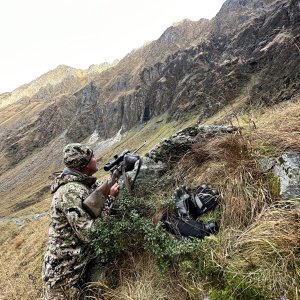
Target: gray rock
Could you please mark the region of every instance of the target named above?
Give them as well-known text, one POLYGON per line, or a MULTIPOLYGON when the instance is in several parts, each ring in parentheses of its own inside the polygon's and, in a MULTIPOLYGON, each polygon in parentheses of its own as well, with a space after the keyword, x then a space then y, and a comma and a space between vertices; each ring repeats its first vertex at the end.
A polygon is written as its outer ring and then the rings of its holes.
POLYGON ((276 159, 274 158, 262 157, 264 158, 260 158, 259 157, 258 162, 260 166, 260 168, 263 173, 267 173, 269 171, 273 169, 273 168, 276 164, 276 159))
POLYGON ((278 158, 275 166, 274 167, 274 171, 275 175, 279 177, 280 181, 280 194, 283 199, 294 199, 300 197, 300 153, 285 153, 280 157, 278 158))
MULTIPOLYGON (((142 157, 142 164, 140 170, 136 179, 135 185, 139 185, 155 184, 163 174, 166 168, 165 164, 161 162, 156 162, 150 158, 148 157, 142 157)), ((133 171, 127 173, 131 180, 133 180, 137 171, 138 166, 138 162, 137 162, 133 171)))
POLYGON ((200 124, 195 126, 186 128, 178 132, 172 136, 168 139, 163 140, 149 152, 148 156, 155 161, 168 162, 172 156, 179 156, 185 152, 190 148, 192 144, 196 142, 198 136, 214 136, 214 135, 231 133, 235 131, 239 131, 237 127, 227 126, 205 125, 200 124))

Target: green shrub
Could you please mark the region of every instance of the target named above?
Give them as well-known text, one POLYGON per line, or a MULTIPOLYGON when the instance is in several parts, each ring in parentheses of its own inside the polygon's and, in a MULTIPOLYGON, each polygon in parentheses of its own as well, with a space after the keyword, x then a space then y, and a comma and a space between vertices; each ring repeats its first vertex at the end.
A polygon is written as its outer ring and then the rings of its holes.
POLYGON ((135 197, 123 191, 118 200, 116 214, 114 214, 100 218, 96 222, 96 228, 92 234, 92 245, 101 263, 105 263, 115 258, 119 258, 123 255, 130 253, 145 251, 151 254, 155 259, 161 273, 164 273, 172 263, 178 260, 179 256, 183 256, 194 251, 199 243, 199 241, 193 240, 177 240, 163 229, 160 222, 154 226, 152 219, 155 213, 155 201, 152 199, 146 199, 139 197, 135 197))

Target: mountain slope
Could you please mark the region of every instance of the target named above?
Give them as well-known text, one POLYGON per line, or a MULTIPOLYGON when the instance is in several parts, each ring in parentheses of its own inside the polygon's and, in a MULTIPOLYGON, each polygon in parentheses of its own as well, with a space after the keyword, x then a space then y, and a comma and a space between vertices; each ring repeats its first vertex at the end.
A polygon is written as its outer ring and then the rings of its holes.
MULTIPOLYGON (((0 203, 1 242, 7 240, 0 247, 0 294, 12 299, 38 299, 41 291, 41 260, 47 239, 48 219, 44 214, 48 212, 51 196, 48 191, 54 172, 62 169, 62 146, 71 141, 90 143, 103 164, 126 148, 134 150, 147 138, 147 145, 139 152, 143 155, 162 139, 198 121, 209 124, 229 124, 243 127, 242 134, 226 140, 199 140, 198 148, 180 158, 176 168, 167 176, 169 181, 155 196, 161 200, 172 193, 176 184, 196 185, 203 182, 211 182, 220 189, 224 198, 222 205, 221 234, 205 241, 191 260, 186 260, 159 281, 152 278, 147 282, 139 275, 147 273, 147 264, 153 272, 153 261, 149 259, 143 265, 143 272, 134 269, 135 252, 130 254, 130 264, 119 270, 124 284, 115 289, 116 297, 128 298, 139 293, 142 285, 151 296, 151 287, 157 289, 157 281, 163 287, 176 286, 180 295, 176 299, 196 298, 201 299, 207 295, 203 291, 215 292, 215 299, 240 297, 239 292, 249 296, 244 299, 263 299, 260 293, 265 289, 265 299, 286 295, 287 299, 296 299, 299 289, 298 254, 298 213, 284 220, 275 209, 276 219, 262 225, 256 219, 262 216, 266 201, 278 199, 278 180, 271 174, 260 174, 258 158, 274 158, 286 150, 300 152, 299 136, 300 40, 300 11, 299 0, 227 0, 214 19, 195 22, 185 20, 168 28, 159 39, 133 51, 113 66, 93 66, 86 72, 64 66, 43 75, 37 81, 19 89, 14 99, 10 93, 0 95, 0 203), (206 291, 214 282, 219 291, 206 291), (273 232, 278 228, 283 230, 279 239, 273 232), (20 219, 26 223, 22 227, 13 223, 20 219), (278 221, 287 221, 285 228, 278 221), (291 241, 291 235, 295 240, 295 248, 291 241), (238 245, 243 240, 243 248, 238 245)), ((162 288, 164 299, 168 299, 168 292, 162 288)), ((103 178, 103 171, 96 174, 103 178)), ((290 208, 284 212, 294 213, 290 208)))
MULTIPOLYGON (((44 151, 56 152, 66 142, 84 140, 93 134, 101 140, 112 137, 118 132, 124 133, 134 126, 164 113, 170 118, 181 120, 188 117, 190 113, 197 114, 200 121, 204 121, 210 116, 231 105, 236 110, 227 114, 238 113, 262 105, 269 105, 290 99, 299 93, 300 81, 299 75, 300 63, 299 47, 300 25, 299 3, 295 0, 275 1, 247 1, 227 0, 214 19, 194 22, 185 20, 168 28, 159 39, 131 52, 114 66, 104 66, 100 73, 87 77, 84 72, 64 66, 49 72, 30 84, 27 91, 36 91, 35 87, 41 86, 40 90, 31 97, 23 97, 0 109, 0 159, 1 181, 6 182, 5 172, 11 169, 26 174, 26 161, 44 151)), ((32 159, 33 170, 38 164, 32 159)), ((21 86, 19 94, 26 90, 21 86)), ((2 98, 10 97, 6 93, 2 98)))

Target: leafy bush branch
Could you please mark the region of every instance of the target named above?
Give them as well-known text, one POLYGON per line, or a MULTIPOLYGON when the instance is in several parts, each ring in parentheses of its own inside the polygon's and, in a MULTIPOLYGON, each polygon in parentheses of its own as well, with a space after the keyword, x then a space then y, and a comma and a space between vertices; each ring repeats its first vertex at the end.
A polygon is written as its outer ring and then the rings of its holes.
POLYGON ((197 250, 200 241, 192 240, 177 240, 163 229, 160 222, 155 225, 152 219, 156 212, 155 201, 139 197, 135 197, 123 191, 118 200, 116 213, 97 220, 96 229, 92 234, 92 245, 101 263, 106 263, 129 253, 140 251, 145 251, 151 254, 155 259, 160 272, 164 273, 172 263, 174 263, 179 257, 197 250))

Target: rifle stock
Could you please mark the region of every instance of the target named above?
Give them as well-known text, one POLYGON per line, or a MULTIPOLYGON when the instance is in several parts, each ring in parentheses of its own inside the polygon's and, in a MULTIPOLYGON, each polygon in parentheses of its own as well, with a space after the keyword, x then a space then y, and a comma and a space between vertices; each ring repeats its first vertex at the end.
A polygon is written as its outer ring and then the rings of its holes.
POLYGON ((106 198, 107 198, 110 192, 111 187, 117 182, 120 177, 121 174, 119 170, 117 168, 116 171, 115 169, 111 175, 111 178, 105 181, 96 189, 99 189, 106 198))
POLYGON ((107 180, 98 187, 83 201, 82 205, 85 210, 89 213, 92 218, 96 218, 100 216, 101 212, 105 206, 106 200, 109 196, 111 187, 116 183, 120 176, 119 170, 115 170, 112 174, 110 179, 108 180, 107 180))

